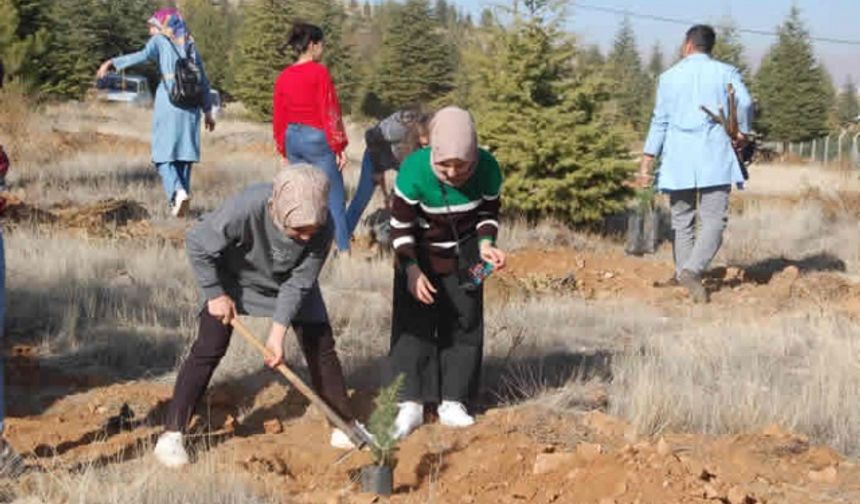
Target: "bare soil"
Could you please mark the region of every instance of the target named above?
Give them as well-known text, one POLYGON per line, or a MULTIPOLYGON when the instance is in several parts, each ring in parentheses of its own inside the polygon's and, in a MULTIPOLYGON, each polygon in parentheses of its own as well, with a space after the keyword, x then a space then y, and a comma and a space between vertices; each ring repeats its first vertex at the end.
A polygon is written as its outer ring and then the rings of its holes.
MULTIPOLYGON (((657 438, 640 438, 625 422, 596 411, 578 414, 552 412, 540 407, 527 406, 487 410, 472 429, 453 430, 430 422, 402 443, 395 473, 396 492, 389 502, 456 502, 687 503, 705 502, 760 503, 857 502, 860 498, 860 469, 827 447, 814 446, 805 438, 774 426, 748 434, 718 437, 672 434, 657 438)), ((320 414, 277 382, 256 393, 253 410, 267 413, 240 420, 229 399, 234 391, 218 389, 208 395, 208 418, 198 419, 190 440, 197 457, 217 451, 219 470, 244 472, 261 489, 280 489, 288 502, 374 502, 375 496, 360 493, 356 480, 360 467, 370 462, 368 453, 357 453, 338 463, 343 453, 327 446, 328 429, 320 414), (281 428, 271 429, 272 422, 281 423, 281 428)), ((167 386, 140 382, 98 387, 62 398, 42 414, 9 420, 8 435, 33 469, 76 470, 93 465, 112 464, 144 455, 153 444, 170 390, 167 386)), ((368 400, 356 393, 356 401, 368 400)), ((13 371, 23 363, 13 363, 13 371)))

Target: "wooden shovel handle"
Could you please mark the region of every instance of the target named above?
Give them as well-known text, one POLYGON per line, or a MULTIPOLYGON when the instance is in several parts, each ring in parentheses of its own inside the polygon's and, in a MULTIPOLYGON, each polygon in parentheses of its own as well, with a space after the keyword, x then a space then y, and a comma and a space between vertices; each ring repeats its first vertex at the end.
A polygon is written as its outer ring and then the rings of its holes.
MULTIPOLYGON (((355 427, 344 420, 312 389, 294 372, 283 363, 275 367, 289 382, 293 386, 313 404, 321 410, 328 420, 347 435, 356 447, 360 449, 364 446, 372 443, 373 439, 366 439, 355 427)), ((254 346, 266 357, 271 357, 271 353, 250 331, 239 319, 233 317, 231 324, 244 338, 254 346)))

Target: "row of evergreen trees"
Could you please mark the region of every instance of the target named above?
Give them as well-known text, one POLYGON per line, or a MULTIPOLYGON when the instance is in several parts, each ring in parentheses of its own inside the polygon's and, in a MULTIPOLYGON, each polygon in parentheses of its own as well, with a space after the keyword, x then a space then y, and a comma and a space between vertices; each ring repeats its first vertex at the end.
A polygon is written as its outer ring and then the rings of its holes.
MULTIPOLYGON (((585 47, 563 31, 563 3, 556 0, 513 0, 509 9, 484 10, 478 23, 444 0, 387 0, 379 4, 337 0, 249 0, 238 3, 208 0, 181 0, 181 5, 215 87, 242 101, 255 117, 265 121, 271 114, 271 88, 278 73, 295 58, 286 45, 291 23, 298 18, 321 25, 326 33, 326 62, 335 78, 344 108, 353 115, 379 117, 403 105, 456 103, 470 108, 477 115, 482 141, 492 148, 506 169, 509 208, 530 215, 553 215, 575 223, 593 222, 618 209, 626 193, 622 182, 632 167, 629 151, 648 129, 657 77, 674 61, 655 45, 646 65, 641 58, 632 25, 625 19, 607 56, 596 47, 585 47)), ((48 98, 80 98, 92 86, 94 71, 103 59, 139 49, 147 39, 146 19, 161 0, 0 0, 0 59, 5 65, 7 77, 48 98)), ((810 139, 857 117, 860 108, 852 82, 837 97, 828 74, 815 58, 811 40, 795 8, 779 29, 778 39, 752 76, 737 30, 731 23, 720 27, 715 56, 740 68, 753 90, 760 112, 756 128, 773 140, 794 141, 810 139)))

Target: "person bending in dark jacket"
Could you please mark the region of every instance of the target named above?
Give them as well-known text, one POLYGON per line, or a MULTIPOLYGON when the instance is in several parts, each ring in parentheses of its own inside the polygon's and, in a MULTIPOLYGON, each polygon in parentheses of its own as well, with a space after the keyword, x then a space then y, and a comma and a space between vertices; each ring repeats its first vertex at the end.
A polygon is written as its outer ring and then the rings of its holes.
MULTIPOLYGON (((178 467, 189 463, 182 436, 218 364, 227 351, 232 331, 231 320, 240 314, 272 318, 273 322, 266 346, 273 356, 265 363, 273 368, 283 362, 283 345, 287 327, 292 325, 306 359, 313 386, 322 398, 347 422, 353 418, 326 308, 318 282, 318 277, 332 243, 333 231, 327 205, 329 182, 324 172, 312 166, 299 164, 284 169, 275 177, 274 184, 253 185, 230 198, 214 211, 202 217, 187 234, 187 251, 205 304, 201 307, 198 336, 179 372, 167 416, 166 432, 160 436, 155 449, 156 458, 167 467, 178 467)), ((349 449, 352 445, 346 434, 335 428, 330 439, 333 447, 349 449)))
POLYGON ((430 115, 407 109, 396 112, 367 130, 365 134, 366 147, 362 162, 358 186, 347 210, 346 218, 350 236, 354 233, 363 213, 371 199, 376 186, 380 186, 387 201, 388 195, 385 185, 385 171, 397 170, 405 158, 413 151, 426 146, 429 142, 429 127, 430 115))

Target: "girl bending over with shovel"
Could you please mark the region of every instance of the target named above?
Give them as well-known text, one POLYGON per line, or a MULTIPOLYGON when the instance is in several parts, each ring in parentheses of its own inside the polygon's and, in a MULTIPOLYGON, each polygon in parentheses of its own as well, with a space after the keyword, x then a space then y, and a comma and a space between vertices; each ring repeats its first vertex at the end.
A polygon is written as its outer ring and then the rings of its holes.
MULTIPOLYGON (((309 165, 293 165, 277 174, 273 184, 255 184, 227 200, 221 207, 201 218, 187 234, 187 251, 205 303, 201 310, 198 336, 178 375, 167 417, 166 432, 158 439, 154 455, 164 466, 177 467, 189 463, 182 437, 218 363, 225 354, 231 337, 233 319, 240 314, 272 318, 273 322, 266 346, 268 353, 266 364, 274 368, 282 365, 284 339, 288 326, 292 325, 306 359, 313 387, 332 410, 351 427, 363 431, 363 426, 354 422, 348 401, 343 375, 326 309, 318 283, 318 276, 331 246, 333 231, 327 205, 329 183, 325 173, 309 165)), ((339 429, 333 429, 331 446, 347 449, 354 448, 349 435, 339 429)))

